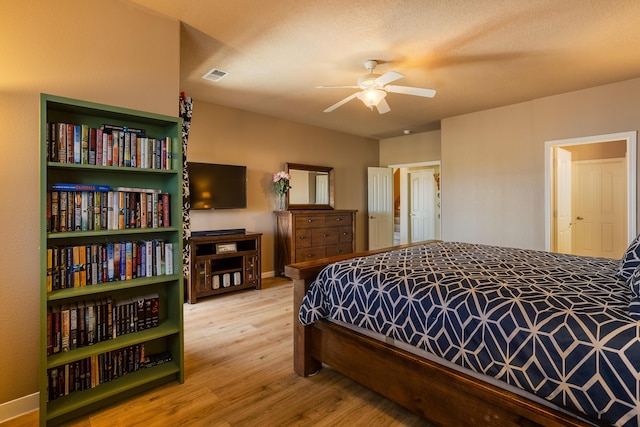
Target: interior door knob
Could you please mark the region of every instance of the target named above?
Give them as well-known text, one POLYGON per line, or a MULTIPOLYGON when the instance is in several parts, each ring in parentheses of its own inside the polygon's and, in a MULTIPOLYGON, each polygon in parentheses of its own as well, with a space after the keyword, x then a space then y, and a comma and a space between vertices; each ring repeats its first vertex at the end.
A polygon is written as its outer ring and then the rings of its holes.
POLYGON ((576 220, 583 220, 584 218, 580 216, 576 217, 576 220))

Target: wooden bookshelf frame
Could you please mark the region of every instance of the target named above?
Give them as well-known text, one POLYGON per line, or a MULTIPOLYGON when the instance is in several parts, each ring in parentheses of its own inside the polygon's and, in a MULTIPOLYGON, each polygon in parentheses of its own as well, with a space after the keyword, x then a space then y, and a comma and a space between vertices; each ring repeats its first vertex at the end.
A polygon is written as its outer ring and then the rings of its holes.
POLYGON ((40 117, 40 269, 40 351, 38 377, 40 392, 40 426, 58 424, 161 384, 172 381, 184 382, 184 350, 182 252, 182 161, 181 122, 179 118, 94 103, 46 94, 42 94, 40 117), (170 227, 47 233, 47 190, 53 181, 62 181, 83 184, 99 182, 110 185, 140 188, 155 188, 170 194, 170 227), (148 240, 162 239, 173 244, 173 274, 139 278, 52 291, 47 291, 47 248, 57 245, 83 245, 93 243, 148 240), (47 160, 47 126, 49 122, 84 124, 97 128, 104 124, 120 125, 146 129, 148 137, 158 138, 171 137, 171 163, 168 169, 157 169, 60 163, 47 160), (158 293, 160 301, 160 326, 120 336, 91 345, 47 356, 47 308, 61 304, 108 297, 121 298, 146 295, 150 292, 158 293), (107 352, 135 345, 146 342, 145 349, 149 353, 169 351, 172 357, 170 362, 126 374, 113 381, 48 401, 48 369, 107 352))

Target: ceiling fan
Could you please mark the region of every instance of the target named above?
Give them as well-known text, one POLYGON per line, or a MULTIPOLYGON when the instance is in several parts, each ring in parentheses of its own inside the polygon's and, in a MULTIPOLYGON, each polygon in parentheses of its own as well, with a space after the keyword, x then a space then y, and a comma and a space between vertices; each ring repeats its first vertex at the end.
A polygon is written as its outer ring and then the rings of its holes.
POLYGON ((369 109, 377 108, 380 115, 389 112, 390 108, 385 99, 387 93, 398 93, 432 98, 436 94, 436 90, 430 89, 393 85, 388 84, 405 76, 403 74, 393 71, 388 72, 382 75, 374 74, 373 71, 378 64, 376 60, 368 60, 363 63, 369 74, 362 75, 358 80, 357 85, 349 86, 318 86, 318 88, 353 88, 362 90, 343 99, 335 104, 324 110, 324 112, 330 112, 343 105, 356 97, 362 101, 369 109))

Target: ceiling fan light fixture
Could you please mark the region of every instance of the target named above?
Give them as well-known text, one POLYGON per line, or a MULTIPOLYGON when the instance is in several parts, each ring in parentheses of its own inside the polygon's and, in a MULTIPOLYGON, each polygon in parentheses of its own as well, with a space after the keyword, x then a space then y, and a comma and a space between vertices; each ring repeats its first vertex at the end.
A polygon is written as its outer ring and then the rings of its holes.
POLYGON ((358 93, 357 96, 367 107, 372 108, 380 103, 381 100, 385 98, 387 94, 384 90, 376 89, 369 89, 358 93))

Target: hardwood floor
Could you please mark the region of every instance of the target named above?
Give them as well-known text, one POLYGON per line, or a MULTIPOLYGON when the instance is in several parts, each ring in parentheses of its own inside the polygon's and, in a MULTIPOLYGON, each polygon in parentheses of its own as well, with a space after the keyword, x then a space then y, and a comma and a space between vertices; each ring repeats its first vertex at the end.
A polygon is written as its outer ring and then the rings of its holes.
MULTIPOLYGON (((185 333, 185 384, 171 383, 74 421, 65 425, 73 427, 133 426, 287 426, 430 426, 427 422, 410 412, 330 369, 325 368, 317 375, 305 379, 296 375, 292 367, 292 283, 282 278, 263 279, 263 289, 259 291, 249 290, 200 300, 197 304, 184 306, 185 333)), ((2 424, 3 427, 23 427, 37 425, 37 411, 2 424)))

